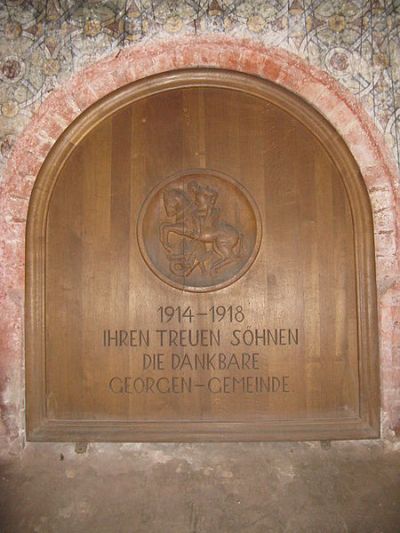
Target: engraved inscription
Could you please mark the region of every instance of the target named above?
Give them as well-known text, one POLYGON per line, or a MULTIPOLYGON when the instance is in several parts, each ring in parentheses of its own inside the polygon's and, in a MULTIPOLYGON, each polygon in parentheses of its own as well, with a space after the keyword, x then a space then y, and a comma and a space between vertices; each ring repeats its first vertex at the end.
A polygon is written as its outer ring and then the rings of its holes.
POLYGON ((177 288, 192 291, 205 291, 214 290, 227 286, 241 277, 253 262, 257 254, 261 237, 261 226, 257 207, 247 191, 238 183, 231 178, 216 172, 197 170, 172 178, 162 183, 150 193, 139 216, 138 237, 141 252, 147 264, 156 275, 169 284, 177 288))
POLYGON ((299 343, 299 328, 256 327, 252 329, 244 324, 248 311, 241 305, 234 306, 229 304, 195 309, 191 305, 165 306, 158 306, 156 325, 149 329, 107 329, 103 331, 103 346, 110 349, 109 353, 114 357, 118 357, 116 349, 125 359, 127 355, 141 363, 141 367, 136 366, 135 374, 127 376, 113 375, 106 384, 108 392, 121 397, 125 395, 188 395, 192 394, 225 396, 234 395, 280 395, 294 392, 291 377, 287 375, 273 375, 268 367, 271 358, 278 347, 282 357, 292 357, 296 352, 296 348, 299 343), (211 322, 208 329, 197 327, 196 323, 202 321, 205 316, 211 322), (180 325, 185 325, 184 329, 180 329, 180 325))

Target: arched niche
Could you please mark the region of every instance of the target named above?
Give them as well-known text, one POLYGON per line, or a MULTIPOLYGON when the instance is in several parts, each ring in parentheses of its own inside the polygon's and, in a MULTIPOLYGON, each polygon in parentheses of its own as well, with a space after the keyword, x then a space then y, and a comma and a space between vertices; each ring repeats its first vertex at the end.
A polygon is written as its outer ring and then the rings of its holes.
POLYGON ((148 441, 327 439, 378 437, 379 433, 379 384, 373 232, 370 201, 357 165, 339 134, 318 112, 300 98, 273 83, 239 73, 214 69, 172 71, 133 83, 98 101, 72 123, 57 142, 41 169, 31 197, 27 229, 26 367, 27 387, 27 433, 30 440, 148 441))

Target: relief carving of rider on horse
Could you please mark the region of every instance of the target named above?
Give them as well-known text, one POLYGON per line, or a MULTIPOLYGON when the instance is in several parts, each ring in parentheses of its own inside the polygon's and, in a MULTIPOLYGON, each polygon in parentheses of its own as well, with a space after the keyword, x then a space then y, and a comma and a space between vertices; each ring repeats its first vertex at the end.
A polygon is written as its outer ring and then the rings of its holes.
POLYGON ((160 225, 160 241, 169 254, 170 268, 175 275, 188 276, 198 266, 202 273, 214 274, 240 258, 242 249, 242 234, 233 226, 220 219, 221 210, 215 206, 218 198, 218 191, 207 185, 202 185, 193 179, 187 186, 187 192, 177 188, 168 189, 164 194, 164 205, 167 216, 173 218, 175 222, 165 222, 160 225), (185 253, 176 253, 171 246, 169 238, 171 233, 181 237, 190 239, 194 242, 185 253), (209 267, 207 262, 213 255, 218 257, 209 267))

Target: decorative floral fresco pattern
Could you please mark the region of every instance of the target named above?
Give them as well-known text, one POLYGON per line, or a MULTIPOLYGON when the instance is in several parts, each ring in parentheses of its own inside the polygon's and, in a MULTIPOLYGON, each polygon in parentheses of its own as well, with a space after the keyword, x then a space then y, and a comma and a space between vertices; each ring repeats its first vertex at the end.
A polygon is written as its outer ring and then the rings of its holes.
POLYGON ((330 74, 356 96, 374 120, 392 150, 396 160, 400 163, 400 0, 101 0, 0 0, 0 165, 8 156, 16 138, 49 92, 86 65, 125 46, 156 37, 160 39, 172 35, 188 35, 210 33, 222 33, 233 36, 250 38, 271 47, 280 47, 296 54, 330 74))

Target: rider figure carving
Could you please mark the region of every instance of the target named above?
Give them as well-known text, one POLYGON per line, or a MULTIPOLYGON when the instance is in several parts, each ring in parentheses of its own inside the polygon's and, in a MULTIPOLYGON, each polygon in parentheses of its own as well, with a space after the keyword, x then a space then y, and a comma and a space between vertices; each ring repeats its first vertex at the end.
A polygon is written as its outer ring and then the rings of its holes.
POLYGON ((215 207, 218 196, 218 192, 207 185, 203 186, 195 181, 191 181, 188 185, 187 189, 193 200, 195 207, 195 232, 197 237, 206 230, 210 230, 215 229, 216 225, 219 221, 220 213, 220 209, 215 207))
POLYGON ((242 255, 242 235, 236 227, 220 219, 221 210, 215 206, 218 199, 218 190, 194 180, 187 184, 186 191, 181 188, 174 188, 166 189, 163 193, 164 205, 167 216, 176 218, 171 222, 160 222, 160 239, 161 243, 167 251, 171 272, 178 276, 189 276, 198 266, 203 274, 214 275, 227 266, 238 261, 242 255), (170 234, 178 235, 180 239, 177 243, 170 243, 169 238, 170 234))

